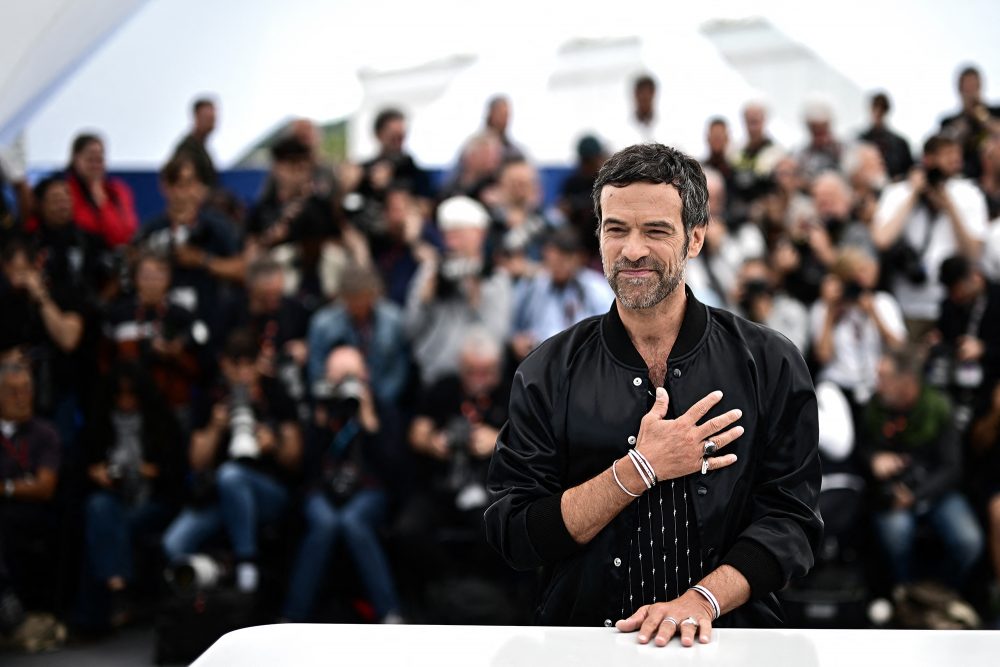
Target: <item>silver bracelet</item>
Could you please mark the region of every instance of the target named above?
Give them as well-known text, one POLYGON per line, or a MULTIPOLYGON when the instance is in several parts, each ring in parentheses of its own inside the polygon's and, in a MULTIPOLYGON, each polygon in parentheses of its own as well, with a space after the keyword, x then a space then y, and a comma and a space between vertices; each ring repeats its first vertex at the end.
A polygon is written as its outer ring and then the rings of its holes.
POLYGON ((699 585, 695 585, 690 588, 703 596, 709 602, 713 609, 714 615, 713 620, 717 620, 721 615, 721 608, 715 596, 706 587, 699 585))
POLYGON ((651 480, 653 485, 658 483, 657 477, 653 468, 646 457, 636 447, 631 450, 633 452, 643 466, 648 476, 651 480))
POLYGON ((647 472, 638 458, 634 449, 630 449, 627 453, 647 489, 651 489, 653 485, 652 481, 649 477, 647 472))
POLYGON ((617 484, 622 491, 629 496, 636 498, 640 497, 641 494, 635 494, 631 492, 623 485, 618 476, 616 471, 616 467, 617 459, 612 463, 612 470, 614 479, 617 484))

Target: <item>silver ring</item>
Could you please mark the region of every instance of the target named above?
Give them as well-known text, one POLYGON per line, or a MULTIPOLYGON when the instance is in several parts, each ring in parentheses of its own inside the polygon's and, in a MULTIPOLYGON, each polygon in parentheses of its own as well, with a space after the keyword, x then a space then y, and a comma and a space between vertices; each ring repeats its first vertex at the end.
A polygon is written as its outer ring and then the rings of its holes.
POLYGON ((677 620, 672 617, 668 616, 661 621, 661 625, 664 623, 668 622, 673 623, 676 628, 678 624, 677 620))
POLYGON ((693 617, 689 616, 680 622, 680 625, 691 625, 698 626, 699 624, 697 620, 693 617))
POLYGON ((709 463, 710 459, 707 457, 702 458, 701 473, 702 475, 706 475, 709 470, 709 463))
POLYGON ((713 440, 709 439, 704 441, 703 448, 703 456, 707 457, 715 454, 718 449, 718 446, 713 440))

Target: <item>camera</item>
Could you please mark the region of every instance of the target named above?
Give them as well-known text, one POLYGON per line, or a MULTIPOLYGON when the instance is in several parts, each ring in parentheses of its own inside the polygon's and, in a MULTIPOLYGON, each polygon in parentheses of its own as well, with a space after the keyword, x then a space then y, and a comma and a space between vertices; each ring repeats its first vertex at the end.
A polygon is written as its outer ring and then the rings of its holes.
POLYGON ((179 594, 188 594, 200 590, 205 590, 215 588, 226 573, 222 564, 206 554, 193 554, 169 567, 165 572, 165 578, 168 584, 179 594))
POLYGON ((926 170, 925 174, 928 187, 934 188, 938 187, 947 180, 947 176, 943 170, 939 167, 931 167, 926 170))
POLYGON ((338 417, 342 419, 348 419, 357 415, 362 400, 365 394, 366 386, 363 380, 353 375, 347 375, 334 385, 324 380, 317 382, 313 387, 313 394, 318 404, 324 408, 329 416, 338 417))
POLYGON ((260 449, 255 433, 256 421, 250 399, 249 386, 241 384, 235 384, 231 389, 230 401, 229 422, 231 436, 229 446, 229 456, 234 459, 246 458, 255 459, 260 456, 260 449))
POLYGON ((907 280, 915 285, 924 285, 928 279, 928 275, 918 252, 901 237, 886 253, 884 264, 890 266, 907 280))
POLYGON ((854 280, 844 282, 842 296, 843 300, 849 302, 856 302, 862 294, 866 291, 860 283, 854 280))

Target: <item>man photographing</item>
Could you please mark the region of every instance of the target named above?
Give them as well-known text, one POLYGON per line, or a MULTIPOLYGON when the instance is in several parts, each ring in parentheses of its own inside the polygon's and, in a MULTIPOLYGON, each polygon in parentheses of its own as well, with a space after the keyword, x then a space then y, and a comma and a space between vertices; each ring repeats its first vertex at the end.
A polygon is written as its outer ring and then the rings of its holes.
POLYGON ((820 483, 816 399, 806 365, 793 344, 774 332, 698 302, 684 284, 685 262, 701 252, 708 218, 706 178, 696 160, 658 143, 628 147, 607 160, 593 188, 603 268, 617 299, 606 315, 589 318, 542 343, 517 369, 511 391, 509 420, 499 434, 489 476, 490 503, 485 516, 489 542, 517 569, 544 568, 543 588, 536 621, 558 625, 616 625, 623 632, 639 631, 639 642, 663 646, 676 634, 686 646, 709 641, 713 625, 766 626, 780 624, 781 612, 773 593, 811 568, 823 528, 816 506, 820 483))

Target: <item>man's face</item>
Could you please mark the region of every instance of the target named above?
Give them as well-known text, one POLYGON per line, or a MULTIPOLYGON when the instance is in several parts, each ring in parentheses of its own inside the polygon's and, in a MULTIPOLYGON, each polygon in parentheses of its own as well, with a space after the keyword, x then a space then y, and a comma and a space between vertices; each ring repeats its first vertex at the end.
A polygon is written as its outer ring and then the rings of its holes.
POLYGON ((486 230, 476 227, 461 227, 443 232, 444 245, 451 255, 468 258, 474 258, 481 257, 486 236, 486 230))
POLYGON ((412 204, 412 200, 408 192, 401 190, 391 190, 386 193, 383 213, 387 230, 393 237, 398 237, 404 235, 407 218, 410 214, 412 204))
POLYGON ((980 101, 981 91, 981 79, 979 75, 971 73, 960 78, 958 88, 960 96, 963 102, 967 104, 972 104, 980 101))
POLYGON ((636 88, 634 95, 635 102, 637 110, 645 114, 652 113, 655 96, 655 88, 650 85, 643 85, 636 88))
POLYGON ((812 139, 812 143, 816 145, 824 145, 832 142, 832 131, 829 121, 824 120, 820 121, 808 121, 807 126, 812 139))
POLYGON ((646 309, 655 306, 672 293, 683 281, 686 259, 695 256, 700 252, 704 239, 704 227, 692 229, 690 237, 686 234, 682 220, 682 202, 675 186, 639 182, 622 187, 606 186, 601 191, 601 209, 600 248, 604 272, 620 304, 628 309, 646 309))
POLYGON ((726 124, 718 123, 710 125, 707 136, 707 141, 710 152, 714 155, 724 154, 727 150, 729 138, 726 124))
POLYGON ((488 126, 497 132, 501 134, 505 133, 507 129, 509 121, 509 103, 505 100, 498 100, 492 106, 489 113, 488 126))
POLYGON ((294 192, 300 192, 305 189, 311 178, 312 166, 307 158, 299 159, 284 159, 275 161, 272 166, 272 174, 278 187, 283 190, 294 192))
POLYGON ((763 134, 765 119, 765 115, 763 110, 757 107, 748 107, 744 113, 744 122, 748 136, 752 139, 760 138, 763 134))
POLYGON ((384 125, 379 133, 377 138, 382 147, 383 152, 391 154, 398 154, 402 152, 406 136, 406 127, 405 120, 401 119, 395 119, 388 122, 384 125))
POLYGON ((958 304, 967 304, 972 302, 982 290, 982 279, 978 274, 973 273, 964 279, 958 281, 948 290, 950 300, 958 304))
POLYGON ((562 250, 550 244, 543 249, 543 263, 553 282, 557 285, 564 285, 574 278, 584 263, 580 252, 562 250))
POLYGON ((538 192, 536 173, 533 167, 526 163, 513 163, 503 169, 500 183, 504 198, 508 205, 516 207, 531 207, 536 204, 538 192))
POLYGON ((256 278, 251 288, 251 300, 258 312, 267 313, 273 313, 279 310, 284 289, 284 276, 279 270, 256 278))
POLYGON ((182 165, 176 182, 172 184, 164 181, 162 188, 169 208, 183 208, 187 210, 196 210, 201 207, 208 195, 208 187, 199 180, 194 166, 188 162, 182 165))
POLYGON ((15 290, 25 290, 30 274, 36 270, 24 252, 17 252, 12 258, 3 265, 4 274, 11 285, 15 290))
POLYGON ((33 413, 33 382, 29 366, 23 358, 16 359, 8 357, 0 363, 0 418, 19 423, 30 419, 33 413))
POLYGON ((467 351, 462 354, 460 361, 459 373, 465 393, 470 396, 484 396, 490 394, 500 383, 500 362, 499 358, 484 354, 474 354, 467 351))
POLYGON ((72 222, 72 203, 67 183, 58 180, 49 186, 40 204, 42 217, 47 224, 55 226, 64 226, 72 222))
POLYGON ((884 358, 879 362, 877 391, 882 402, 891 409, 900 410, 905 410, 911 407, 919 394, 920 384, 918 379, 910 374, 899 371, 890 360, 884 358))
POLYGON ((373 290, 359 290, 361 291, 343 295, 345 309, 350 317, 355 321, 362 322, 368 320, 374 309, 377 299, 377 293, 373 290))
POLYGON ((812 193, 816 210, 820 217, 826 219, 837 219, 844 220, 849 217, 850 209, 850 195, 845 186, 831 179, 819 178, 815 183, 812 189, 812 193))
POLYGON ((220 365, 223 375, 229 385, 243 385, 247 386, 254 385, 259 378, 256 362, 253 358, 245 357, 234 359, 223 357, 221 360, 220 365))
POLYGON ((145 259, 136 267, 135 282, 137 295, 140 302, 147 304, 160 304, 165 298, 170 286, 170 270, 164 262, 152 259, 145 259))
POLYGON ((208 135, 216 128, 216 110, 215 105, 210 104, 200 106, 195 115, 195 132, 202 135, 208 135))
POLYGON ((957 175, 961 172, 963 165, 962 151, 959 145, 950 143, 946 143, 938 148, 935 152, 924 155, 924 165, 928 168, 938 168, 949 178, 957 175))

